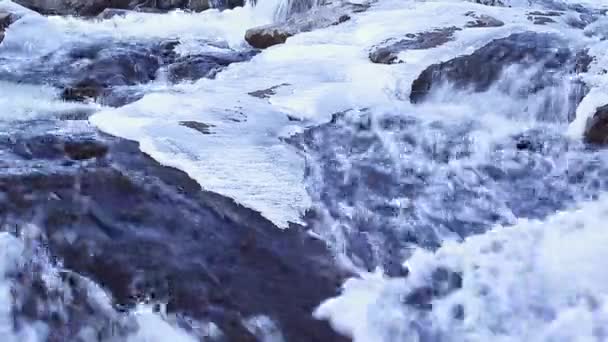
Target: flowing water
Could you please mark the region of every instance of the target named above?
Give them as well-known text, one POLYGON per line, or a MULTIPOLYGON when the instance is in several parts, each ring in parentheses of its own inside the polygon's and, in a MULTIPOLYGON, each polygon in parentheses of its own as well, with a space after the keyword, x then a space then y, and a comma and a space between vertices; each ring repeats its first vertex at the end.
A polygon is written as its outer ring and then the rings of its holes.
MULTIPOLYGON (((190 56, 212 51, 251 52, 243 37, 248 28, 271 23, 320 4, 298 1, 260 0, 232 10, 209 10, 198 14, 176 11, 164 14, 137 13, 101 20, 61 17, 42 17, 3 0, 0 7, 23 12, 24 17, 8 28, 0 50, 0 119, 8 133, 14 125, 77 113, 92 113, 89 122, 106 133, 140 142, 140 149, 164 165, 182 169, 205 189, 225 195, 258 212, 282 228, 302 221, 329 244, 337 259, 358 275, 344 282, 340 295, 325 300, 311 315, 330 322, 334 329, 358 342, 396 341, 608 341, 608 275, 602 262, 608 257, 608 232, 603 225, 608 217, 608 151, 582 142, 586 121, 598 106, 608 103, 608 39, 608 18, 604 1, 506 1, 508 8, 455 0, 435 1, 379 0, 344 23, 290 37, 286 43, 262 51, 249 60, 231 64, 211 78, 175 83, 161 74, 145 84, 124 84, 123 90, 137 99, 121 106, 61 101, 59 87, 73 80, 69 51, 84 45, 109 44, 111 50, 126 44, 148 47, 163 41, 177 40, 177 55, 190 56), (369 49, 390 39, 452 27, 453 37, 434 47, 401 51, 396 64, 376 64, 369 61, 369 49), (471 12, 500 19, 505 25, 490 27, 469 27, 471 12), (461 56, 474 57, 463 72, 432 73, 431 64, 451 68, 461 56), (532 11, 560 11, 547 26, 534 24, 532 11), (212 134, 204 134, 184 126, 184 122, 203 122, 212 134), (427 73, 429 86, 419 99, 414 85, 427 73), (251 96, 257 91, 270 89, 270 96, 251 96)), ((13 332, 11 283, 17 269, 43 266, 49 285, 63 269, 50 261, 42 246, 32 246, 25 237, 32 228, 17 237, 6 232, 1 234, 0 335, 11 341, 44 341, 50 328, 41 322, 28 322, 25 328, 13 332)), ((100 319, 117 320, 130 332, 115 340, 144 341, 190 341, 196 339, 169 319, 144 305, 117 319, 107 294, 88 279, 83 286, 95 293, 100 319)), ((255 316, 248 321, 263 331, 256 336, 265 341, 282 341, 281 327, 255 316)), ((222 336, 212 321, 204 324, 209 341, 222 336)), ((96 340, 85 332, 80 335, 83 340, 96 340)))

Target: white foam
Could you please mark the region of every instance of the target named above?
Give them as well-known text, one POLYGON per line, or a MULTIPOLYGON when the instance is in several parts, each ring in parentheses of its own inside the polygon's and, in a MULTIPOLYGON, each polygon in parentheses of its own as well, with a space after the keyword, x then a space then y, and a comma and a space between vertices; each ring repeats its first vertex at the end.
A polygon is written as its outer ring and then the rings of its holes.
MULTIPOLYGON (((180 85, 175 91, 162 95, 154 94, 124 108, 104 111, 91 119, 94 123, 108 132, 140 141, 143 149, 162 163, 178 167, 186 171, 205 188, 234 197, 237 201, 258 210, 281 226, 288 221, 298 221, 300 213, 308 207, 310 201, 302 183, 303 163, 277 139, 292 123, 286 120, 287 115, 304 119, 308 122, 326 121, 332 113, 352 108, 370 107, 398 101, 412 81, 426 65, 471 51, 493 39, 520 31, 529 23, 521 11, 488 7, 467 3, 403 2, 385 1, 344 24, 295 36, 282 45, 269 48, 249 62, 230 66, 214 80, 202 80, 193 85, 180 85), (399 37, 409 33, 456 25, 462 26, 470 19, 463 14, 471 10, 498 16, 509 24, 502 28, 473 30, 457 33, 458 40, 435 49, 414 52, 422 63, 391 66, 369 63, 368 51, 371 46, 391 37, 399 37), (215 135, 205 136, 177 125, 179 120, 193 120, 214 124, 215 135), (251 97, 246 93, 275 86, 286 83, 267 101, 251 97), (234 123, 235 114, 239 120, 246 116, 246 122, 234 123)), ((556 30, 536 25, 529 28, 536 30, 556 30)))
POLYGON ((48 118, 63 114, 78 113, 90 113, 96 110, 98 106, 92 104, 70 103, 60 100, 58 90, 48 86, 31 85, 0 81, 0 115, 0 121, 25 121, 35 119, 48 118))
POLYGON ((595 202, 582 204, 577 210, 555 214, 544 222, 521 220, 514 227, 498 227, 485 234, 468 238, 462 243, 448 242, 434 253, 419 249, 406 263, 411 273, 408 278, 387 279, 379 275, 347 281, 341 296, 327 301, 316 310, 317 317, 327 319, 339 330, 353 337, 355 341, 419 341, 421 329, 446 341, 608 341, 608 332, 604 330, 608 323, 608 273, 602 271, 607 255, 608 232, 603 223, 608 217, 608 199, 604 197, 595 202), (462 288, 443 298, 437 298, 432 302, 433 308, 427 313, 403 304, 402 298, 415 287, 430 285, 430 273, 441 266, 462 274, 462 288), (460 320, 453 317, 455 304, 464 307, 464 319, 460 320))

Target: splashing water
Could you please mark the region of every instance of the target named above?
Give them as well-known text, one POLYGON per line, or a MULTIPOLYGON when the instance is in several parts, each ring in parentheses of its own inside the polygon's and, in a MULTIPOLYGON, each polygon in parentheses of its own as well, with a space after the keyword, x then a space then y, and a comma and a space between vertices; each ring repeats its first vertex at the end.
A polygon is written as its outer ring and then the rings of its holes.
MULTIPOLYGON (((304 212, 312 207, 310 226, 361 274, 345 283, 341 295, 323 302, 314 314, 357 342, 433 341, 608 341, 608 280, 602 269, 608 235, 602 224, 607 215, 608 153, 580 141, 587 118, 607 99, 605 17, 598 9, 604 2, 587 0, 587 13, 568 1, 503 1, 504 7, 491 7, 464 1, 382 1, 343 24, 290 37, 284 45, 272 47, 245 63, 232 64, 213 79, 171 85, 159 80, 142 86, 144 98, 120 108, 68 104, 57 99, 58 92, 50 86, 0 84, 3 97, 2 121, 47 117, 74 110, 97 111, 90 121, 106 132, 141 142, 142 149, 164 164, 185 170, 205 188, 226 195, 258 211, 281 227, 299 221, 304 212), (438 79, 421 103, 410 104, 412 84, 428 67, 471 55, 491 42, 526 32, 545 37, 531 44, 556 53, 504 64, 483 88, 478 80, 438 79), (369 62, 369 48, 386 40, 454 25, 454 39, 434 48, 399 52, 399 64, 382 65, 369 62), (466 28, 471 11, 501 19, 504 27, 466 28), (552 25, 535 25, 528 18, 530 10, 564 10, 552 25), (586 72, 573 72, 571 67, 578 51, 585 51, 594 59, 586 72), (213 128, 214 134, 202 135, 178 124, 184 121, 203 122, 213 128), (583 31, 568 23, 585 14, 599 17, 583 31), (273 94, 263 99, 249 95, 270 88, 273 94), (37 101, 30 102, 25 94, 37 93, 37 101)), ((179 38, 179 53, 188 57, 210 48, 248 50, 242 36, 249 27, 273 23, 320 4, 312 1, 261 0, 233 10, 160 14, 135 13, 102 21, 28 15, 9 28, 0 50, 0 72, 19 73, 35 58, 81 43, 105 41, 153 41, 179 38)), ((191 340, 190 336, 145 307, 133 314, 141 329, 129 336, 135 341, 191 340)), ((29 257, 21 240, 2 233, 0 243, 4 254, 0 274, 9 274, 29 257)), ((280 330, 261 315, 248 320, 268 329, 262 335, 281 340, 280 330)), ((0 296, 9 308, 11 281, 6 275, 0 284, 0 296)), ((17 340, 35 339, 41 333, 33 328, 11 338, 17 340)), ((0 330, 9 331, 10 311, 0 313, 0 330)), ((209 324, 210 335, 220 334, 209 324)))

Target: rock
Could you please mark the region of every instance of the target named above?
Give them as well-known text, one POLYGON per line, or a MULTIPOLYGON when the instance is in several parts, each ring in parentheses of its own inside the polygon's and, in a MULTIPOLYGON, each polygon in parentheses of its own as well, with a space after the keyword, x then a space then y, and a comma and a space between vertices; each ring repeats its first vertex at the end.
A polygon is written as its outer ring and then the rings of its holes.
POLYGON ((12 14, 10 13, 0 12, 0 30, 3 30, 7 28, 13 21, 12 14))
POLYGON ((496 6, 503 7, 508 6, 508 0, 469 0, 467 1, 473 2, 479 4, 490 6, 496 6))
POLYGON ((307 32, 317 29, 325 28, 333 25, 337 25, 350 20, 350 13, 354 13, 355 10, 361 10, 359 6, 338 6, 332 7, 325 6, 316 8, 305 12, 295 14, 285 21, 278 23, 257 27, 247 30, 245 39, 253 48, 264 49, 275 45, 284 43, 288 38, 298 33, 307 32))
POLYGON ((527 14, 530 16, 538 16, 553 17, 557 17, 562 15, 564 13, 557 11, 532 11, 527 14))
MULTIPOLYGON (((424 101, 428 94, 445 82, 449 82, 455 89, 469 89, 476 92, 482 92, 488 90, 499 78, 503 70, 514 64, 527 68, 535 68, 523 96, 528 96, 548 87, 558 84, 570 74, 583 73, 590 60, 585 52, 574 54, 559 37, 549 34, 526 32, 512 35, 506 38, 494 40, 470 55, 458 57, 446 62, 430 66, 413 82, 410 95, 411 103, 418 103, 424 101)), ((572 99, 568 114, 569 119, 573 118, 578 104, 587 90, 584 84, 574 81, 571 92, 572 99)))
POLYGON ((504 22, 488 15, 482 14, 477 14, 474 12, 469 12, 465 15, 472 18, 476 20, 467 22, 465 27, 470 28, 493 27, 499 27, 504 26, 504 22))
POLYGON ((182 121, 178 123, 182 126, 190 128, 199 132, 206 135, 208 134, 212 134, 210 128, 215 127, 214 125, 210 124, 208 124, 196 121, 182 121))
POLYGON ((602 145, 608 144, 608 105, 604 105, 596 109, 596 111, 592 118, 588 120, 586 129, 584 134, 584 138, 585 142, 593 144, 602 145))
POLYGON ((204 77, 209 78, 213 78, 220 70, 233 63, 246 61, 250 59, 256 54, 254 51, 244 52, 239 52, 231 50, 226 50, 220 53, 211 53, 204 55, 198 55, 179 57, 169 65, 167 69, 169 80, 173 82, 178 82, 184 80, 194 81, 204 77))
POLYGON ((96 16, 100 19, 110 19, 116 17, 124 17, 129 14, 135 12, 127 9, 107 8, 100 13, 96 16))
POLYGON ((7 28, 13 23, 19 19, 19 16, 15 14, 7 12, 0 11, 0 42, 1 44, 4 38, 6 28, 7 28))
MULTIPOLYGON (((55 135, 58 123, 39 122, 26 124, 0 136, 0 166, 0 214, 4 227, 19 230, 28 222, 35 222, 40 232, 27 243, 42 246, 52 261, 60 262, 66 285, 75 291, 76 298, 51 295, 53 290, 38 283, 36 273, 26 269, 16 293, 29 304, 20 306, 13 318, 16 322, 45 321, 52 327, 53 341, 76 341, 83 324, 87 324, 99 338, 120 314, 114 311, 130 311, 137 303, 166 304, 166 314, 196 335, 196 324, 212 321, 223 333, 226 341, 256 341, 246 324, 251 317, 265 316, 274 322, 286 341, 347 341, 332 330, 327 323, 313 319, 311 312, 321 301, 335 295, 347 274, 338 268, 324 243, 311 237, 299 226, 282 231, 256 212, 246 208, 223 196, 205 191, 182 171, 162 166, 140 151, 136 143, 104 135, 95 131, 71 132, 69 137, 55 135), (80 275, 92 280, 110 294, 114 310, 101 312, 91 301, 79 296, 87 293, 78 280, 80 275), (57 320, 53 320, 52 308, 67 309, 57 320), (45 304, 41 310, 27 309, 37 307, 36 303, 45 304), (21 146, 28 146, 27 154, 21 153, 21 146)), ((133 329, 123 323, 118 325, 120 331, 133 329)))
POLYGON ((250 29, 246 31, 245 39, 252 47, 260 49, 265 49, 274 45, 281 44, 285 42, 290 37, 298 33, 297 30, 284 25, 276 24, 272 24, 268 25, 250 29))
MULTIPOLYGON (((58 15, 99 16, 103 19, 108 19, 117 15, 125 15, 126 13, 119 10, 131 10, 143 12, 155 12, 160 13, 175 9, 183 9, 198 12, 206 10, 211 7, 211 3, 207 0, 16 0, 15 2, 23 6, 45 15, 58 15)), ((245 5, 242 0, 226 0, 217 2, 218 7, 223 8, 232 8, 245 5)))
POLYGON ((61 98, 66 101, 78 101, 76 102, 94 101, 101 97, 104 91, 99 85, 83 83, 66 88, 62 91, 61 98))
POLYGON ((83 160, 97 158, 101 158, 105 157, 108 151, 108 146, 96 140, 91 139, 89 140, 82 140, 68 141, 64 143, 64 149, 68 157, 75 160, 83 160))
MULTIPOLYGON (((212 7, 209 0, 189 0, 187 6, 188 9, 195 12, 200 12, 208 9, 212 7)), ((244 2, 241 0, 237 0, 239 1, 235 1, 227 2, 227 6, 228 8, 232 8, 236 7, 243 6, 244 2)))
POLYGON ((276 90, 281 87, 285 86, 289 86, 291 84, 285 83, 281 83, 283 84, 276 85, 266 89, 249 92, 248 95, 262 99, 266 99, 276 94, 276 90))
POLYGON ((15 0, 15 2, 25 7, 44 15, 74 15, 89 16, 96 15, 102 12, 104 9, 113 7, 126 9, 130 7, 131 3, 131 0, 15 0))
POLYGON ((528 16, 527 19, 532 22, 536 25, 545 25, 550 23, 554 23, 557 22, 553 19, 549 17, 539 16, 528 16))
POLYGON ((227 48, 218 48, 202 54, 186 56, 179 56, 175 51, 179 41, 170 40, 158 43, 140 42, 107 42, 81 45, 68 50, 61 50, 30 63, 15 74, 1 74, 4 79, 36 84, 40 83, 51 84, 63 89, 62 98, 67 101, 96 101, 109 106, 120 106, 143 97, 142 90, 132 86, 147 83, 157 78, 159 74, 166 74, 170 81, 175 82, 186 80, 192 81, 205 77, 212 78, 224 68, 233 63, 246 61, 252 58, 257 52, 252 50, 246 51, 237 51, 227 48))
POLYGON ((456 27, 448 27, 431 31, 412 34, 408 34, 405 39, 389 39, 373 47, 372 48, 369 55, 370 60, 375 63, 388 64, 398 63, 398 56, 402 51, 409 50, 428 49, 440 46, 454 39, 454 33, 460 29, 456 27))

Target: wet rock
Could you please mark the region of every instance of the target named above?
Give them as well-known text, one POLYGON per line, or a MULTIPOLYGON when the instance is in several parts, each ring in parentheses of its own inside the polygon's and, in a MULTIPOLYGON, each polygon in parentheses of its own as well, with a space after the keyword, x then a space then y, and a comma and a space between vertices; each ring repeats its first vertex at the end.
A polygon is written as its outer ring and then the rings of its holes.
POLYGON ((275 45, 284 43, 288 38, 296 34, 337 25, 350 20, 350 14, 357 10, 362 10, 356 6, 344 6, 328 7, 324 6, 322 7, 314 8, 306 12, 295 14, 285 21, 282 22, 253 28, 246 31, 245 39, 253 48, 264 49, 275 45))
POLYGON ((251 96, 263 99, 267 99, 276 94, 276 90, 281 87, 290 85, 288 83, 284 83, 282 84, 276 85, 267 89, 259 90, 248 93, 251 96))
POLYGON ((275 45, 284 43, 288 38, 298 33, 297 30, 284 26, 272 24, 267 26, 257 27, 246 31, 245 39, 253 48, 264 49, 275 45))
POLYGON ((101 158, 105 157, 108 152, 108 146, 98 141, 92 139, 90 140, 86 140, 82 140, 68 141, 64 143, 64 149, 68 157, 75 160, 83 160, 97 158, 101 158))
POLYGON ((11 13, 1 12, 0 13, 0 29, 2 29, 2 30, 6 28, 13 22, 11 13))
POLYGON ((66 101, 72 101, 83 102, 91 100, 95 101, 97 99, 102 96, 103 90, 99 85, 92 84, 90 85, 84 81, 83 83, 75 85, 76 86, 66 88, 62 91, 61 98, 66 101))
POLYGON ((143 97, 143 88, 133 87, 155 80, 159 74, 166 74, 168 79, 173 82, 179 82, 185 80, 193 81, 205 77, 212 78, 219 72, 230 64, 250 60, 257 52, 252 50, 238 51, 227 48, 218 48, 212 51, 196 55, 180 56, 174 50, 179 45, 179 41, 170 40, 157 43, 143 42, 110 42, 81 45, 66 51, 59 51, 30 64, 24 69, 15 74, 2 75, 6 80, 23 81, 36 84, 41 83, 51 84, 63 89, 62 98, 67 101, 94 101, 110 106, 121 106, 143 97))
POLYGON ((584 140, 589 143, 600 145, 604 145, 608 144, 608 105, 604 105, 604 106, 597 108, 595 113, 592 118, 588 120, 586 129, 584 135, 584 140))
POLYGON ((554 23, 557 22, 553 19, 549 17, 541 16, 528 16, 527 19, 532 22, 536 25, 545 25, 550 23, 554 23))
POLYGON ((252 51, 246 52, 240 52, 229 50, 219 53, 210 53, 206 55, 197 55, 180 57, 170 64, 167 69, 169 80, 173 82, 177 82, 185 80, 193 81, 202 78, 213 78, 221 70, 230 64, 250 60, 256 53, 252 51))
MULTIPOLYGON (((181 9, 199 12, 211 8, 211 3, 207 0, 16 0, 15 2, 23 6, 45 15, 67 15, 90 16, 99 16, 103 19, 108 19, 114 16, 127 14, 121 10, 132 10, 140 12, 146 12, 161 13, 176 9, 181 9)), ((226 0, 224 1, 219 1, 215 4, 221 9, 232 8, 245 5, 242 0, 226 0)))
MULTIPOLYGON (((181 171, 162 166, 140 151, 136 143, 100 134, 95 131, 71 132, 70 138, 43 132, 56 131, 58 123, 41 122, 17 128, 0 140, 2 171, 0 175, 0 213, 5 227, 18 227, 35 220, 51 259, 59 261, 67 272, 84 276, 94 281, 111 294, 115 309, 128 310, 142 302, 166 304, 166 314, 184 318, 179 322, 195 332, 195 322, 213 322, 223 332, 226 341, 256 341, 246 323, 249 317, 268 316, 287 341, 347 341, 335 333, 326 323, 313 319, 311 313, 322 300, 334 295, 346 274, 337 267, 324 243, 311 237, 300 227, 282 231, 256 212, 246 208, 225 197, 202 190, 198 184, 181 171), (29 146, 27 158, 18 153, 18 146, 29 146)), ((82 319, 98 314, 101 321, 94 331, 103 331, 113 320, 104 316, 87 310, 87 300, 73 302, 73 312, 83 312, 82 316, 61 318, 54 342, 76 340, 82 319)), ((41 320, 44 313, 30 310, 19 315, 41 320)), ((42 301, 47 291, 30 291, 27 296, 42 301)), ((57 307, 68 305, 58 299, 57 307)))
POLYGON ((129 8, 132 0, 16 0, 15 2, 21 5, 44 15, 76 15, 89 16, 96 15, 103 11, 106 8, 114 7, 117 8, 129 8))
POLYGON ((501 7, 508 6, 509 2, 508 0, 470 0, 468 1, 473 2, 479 4, 490 6, 499 6, 501 7))
POLYGON ((0 42, 1 44, 4 38, 6 28, 19 19, 19 16, 15 14, 7 12, 0 11, 0 42))
POLYGON ((210 128, 215 127, 214 125, 202 123, 203 122, 191 121, 181 121, 179 124, 182 126, 190 128, 199 132, 203 134, 212 134, 210 128))
MULTIPOLYGON (((553 35, 527 32, 514 34, 506 38, 494 40, 470 55, 458 57, 449 61, 430 66, 413 82, 410 97, 412 103, 422 102, 435 88, 443 85, 447 82, 456 89, 466 89, 476 92, 482 92, 488 90, 498 79, 507 67, 515 65, 532 70, 536 70, 532 76, 523 96, 527 96, 563 81, 564 74, 575 74, 579 72, 583 72, 584 64, 590 62, 585 53, 574 54, 558 37, 553 35)), ((571 94, 573 108, 569 109, 568 117, 573 118, 576 107, 586 92, 586 88, 583 83, 574 82, 571 94)))
POLYGON ((564 13, 557 11, 532 11, 527 14, 530 16, 538 16, 553 17, 557 17, 562 15, 564 13))
POLYGON ((116 17, 124 17, 133 12, 132 10, 124 9, 110 8, 106 8, 100 13, 96 16, 100 19, 110 19, 116 17))
POLYGON ((569 26, 580 29, 584 29, 601 18, 598 16, 600 15, 583 13, 576 15, 569 15, 564 19, 569 26))
POLYGON ((369 55, 370 60, 375 63, 388 64, 398 63, 398 54, 406 50, 428 49, 440 46, 454 39, 454 33, 461 29, 454 27, 435 29, 434 31, 423 32, 414 34, 409 34, 403 39, 389 39, 373 47, 372 48, 369 55))
POLYGON ((504 26, 504 22, 488 15, 482 14, 478 14, 474 12, 467 12, 466 16, 475 19, 466 23, 465 27, 470 28, 493 27, 499 27, 504 26))

